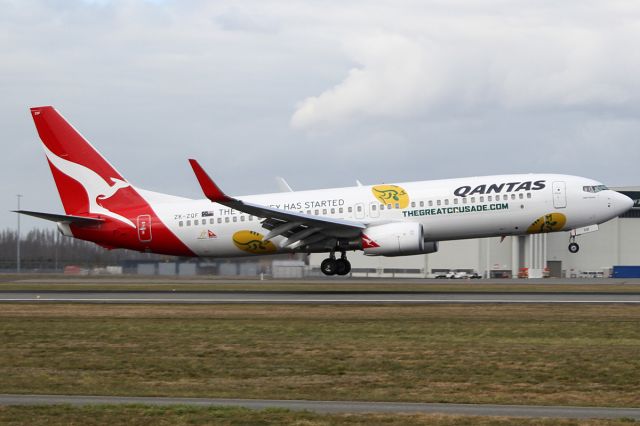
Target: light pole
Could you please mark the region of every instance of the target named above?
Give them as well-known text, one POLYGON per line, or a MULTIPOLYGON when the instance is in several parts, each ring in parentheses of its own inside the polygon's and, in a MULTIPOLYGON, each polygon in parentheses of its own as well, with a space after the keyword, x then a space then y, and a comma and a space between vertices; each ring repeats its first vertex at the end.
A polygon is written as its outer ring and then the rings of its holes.
POLYGON ((18 274, 21 273, 21 264, 20 243, 21 230, 20 227, 20 218, 21 214, 19 213, 20 209, 20 200, 22 196, 21 194, 17 194, 17 208, 18 212, 17 217, 17 261, 16 266, 17 264, 17 269, 16 269, 18 274))

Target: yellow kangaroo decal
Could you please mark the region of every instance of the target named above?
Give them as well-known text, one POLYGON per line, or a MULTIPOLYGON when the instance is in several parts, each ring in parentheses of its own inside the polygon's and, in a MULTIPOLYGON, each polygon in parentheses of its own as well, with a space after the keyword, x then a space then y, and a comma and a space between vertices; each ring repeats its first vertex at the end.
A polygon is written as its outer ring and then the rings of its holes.
POLYGON ((250 253, 257 254, 273 253, 277 251, 276 246, 270 241, 263 241, 264 236, 260 233, 248 230, 242 230, 235 233, 232 238, 233 242, 239 249, 250 253))
POLYGON ((531 224, 527 230, 527 233, 531 234, 536 233, 545 233, 559 231, 563 229, 566 224, 566 216, 561 213, 551 213, 543 216, 539 218, 531 224))
POLYGON ((372 188, 372 192, 375 197, 381 204, 390 205, 395 209, 398 204, 398 208, 402 209, 409 206, 409 197, 406 191, 401 187, 394 185, 377 185, 372 188))

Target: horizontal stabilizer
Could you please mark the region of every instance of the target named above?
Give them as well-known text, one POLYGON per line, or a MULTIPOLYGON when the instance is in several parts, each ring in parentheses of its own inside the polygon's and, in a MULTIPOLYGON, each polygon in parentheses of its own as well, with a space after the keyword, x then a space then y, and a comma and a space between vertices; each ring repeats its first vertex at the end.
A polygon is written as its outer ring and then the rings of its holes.
POLYGON ((102 219, 79 216, 58 214, 39 212, 30 211, 22 210, 16 210, 12 212, 14 212, 56 222, 68 223, 72 223, 80 225, 96 225, 106 222, 102 219))

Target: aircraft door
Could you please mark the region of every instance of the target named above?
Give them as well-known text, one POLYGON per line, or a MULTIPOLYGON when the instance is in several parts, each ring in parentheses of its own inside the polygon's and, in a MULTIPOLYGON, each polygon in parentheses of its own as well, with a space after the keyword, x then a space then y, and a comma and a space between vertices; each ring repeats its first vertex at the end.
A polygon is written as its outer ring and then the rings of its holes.
POLYGON ((137 217, 137 221, 138 237, 140 242, 149 242, 152 240, 151 225, 151 219, 150 215, 141 215, 137 217))
POLYGON ((558 182, 553 182, 552 186, 553 194, 553 200, 554 208, 565 208, 567 203, 566 200, 566 183, 563 181, 556 181, 558 182))
POLYGON ((370 209, 370 216, 371 218, 375 218, 379 217, 379 207, 378 203, 372 202, 371 202, 369 207, 370 209))

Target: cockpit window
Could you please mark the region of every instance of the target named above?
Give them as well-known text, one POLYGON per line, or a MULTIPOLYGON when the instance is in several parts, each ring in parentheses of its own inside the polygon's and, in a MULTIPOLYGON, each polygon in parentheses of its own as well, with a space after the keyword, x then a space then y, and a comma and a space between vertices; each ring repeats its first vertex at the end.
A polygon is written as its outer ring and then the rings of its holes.
POLYGON ((583 186, 583 190, 584 192, 595 193, 606 190, 608 190, 608 187, 605 185, 597 185, 595 186, 583 186))

